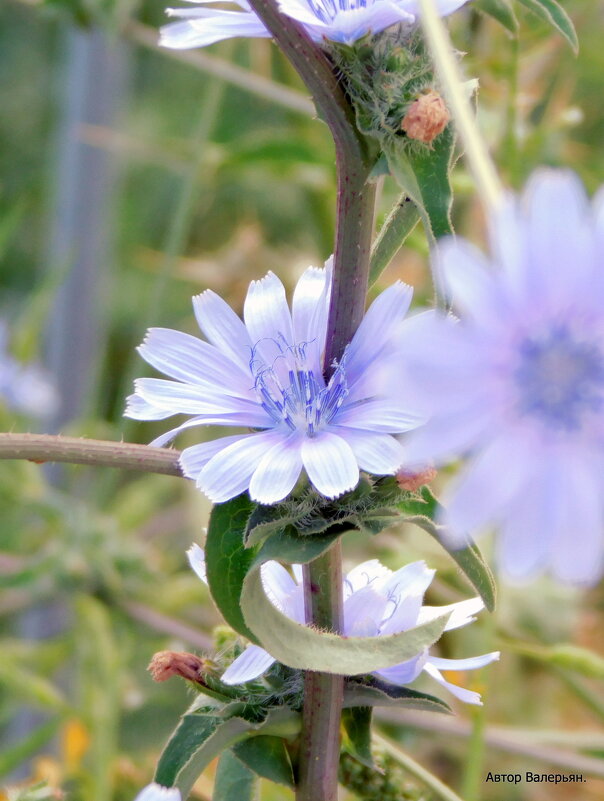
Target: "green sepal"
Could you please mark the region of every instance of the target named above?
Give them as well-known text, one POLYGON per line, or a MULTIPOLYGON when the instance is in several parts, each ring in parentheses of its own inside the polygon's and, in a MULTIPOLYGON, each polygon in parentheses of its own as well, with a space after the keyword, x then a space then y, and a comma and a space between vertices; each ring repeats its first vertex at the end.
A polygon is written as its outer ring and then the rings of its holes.
POLYGON ((579 48, 579 44, 577 34, 572 21, 562 6, 555 0, 519 0, 517 1, 554 27, 565 39, 576 54, 579 48))
POLYGON ((257 781, 253 772, 241 761, 237 757, 232 750, 226 750, 220 755, 216 772, 212 796, 212 801, 254 801, 257 781))
POLYGON ((257 775, 276 783, 281 784, 293 789, 295 784, 291 760, 283 739, 275 736, 260 735, 236 744, 233 748, 234 754, 251 770, 257 775))
POLYGON ((345 749, 360 762, 370 768, 375 768, 371 748, 371 736, 372 706, 355 706, 343 709, 342 716, 342 724, 346 737, 345 749))
POLYGON ((216 605, 225 620, 233 629, 253 642, 258 642, 246 624, 241 611, 240 602, 241 589, 245 578, 255 557, 255 551, 244 547, 243 539, 247 524, 255 506, 246 493, 224 503, 215 505, 210 518, 205 546, 205 557, 208 587, 216 605))
POLYGON ((496 605, 496 586, 494 578, 477 545, 470 541, 464 548, 454 549, 446 536, 446 529, 434 522, 442 508, 428 487, 423 486, 418 496, 407 499, 399 504, 399 508, 404 515, 404 521, 418 526, 435 538, 461 569, 483 600, 488 611, 492 612, 496 605))
MULTIPOLYGON (((271 709, 262 720, 256 722, 233 714, 229 715, 226 707, 206 705, 202 707, 195 707, 184 715, 160 756, 154 780, 160 785, 179 788, 184 801, 198 777, 212 760, 224 751, 239 742, 261 734, 282 737, 294 737, 300 730, 300 715, 286 707, 271 709)), ((234 713, 241 708, 241 704, 232 704, 227 707, 234 713)))
POLYGON ((451 713, 450 707, 438 697, 412 689, 406 686, 392 685, 373 676, 361 682, 350 680, 346 682, 344 692, 344 708, 351 708, 359 706, 394 706, 434 712, 451 713))
POLYGON ((473 8, 495 19, 512 34, 515 35, 518 30, 518 22, 512 6, 511 0, 474 0, 473 4, 473 8))
POLYGON ((411 199, 415 204, 430 239, 435 239, 452 233, 451 210, 453 196, 450 180, 450 172, 454 161, 455 139, 454 125, 450 123, 434 141, 432 147, 424 146, 413 149, 404 147, 396 142, 384 142, 384 153, 388 161, 390 172, 400 187, 411 199))

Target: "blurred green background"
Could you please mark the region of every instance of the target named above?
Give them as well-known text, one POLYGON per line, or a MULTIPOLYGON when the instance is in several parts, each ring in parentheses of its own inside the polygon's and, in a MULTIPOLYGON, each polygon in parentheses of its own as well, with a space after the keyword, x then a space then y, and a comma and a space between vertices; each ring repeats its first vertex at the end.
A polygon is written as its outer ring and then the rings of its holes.
MULTIPOLYGON (((335 197, 333 152, 327 128, 318 120, 296 75, 268 40, 238 40, 183 54, 156 48, 155 42, 165 14, 161 0, 2 0, 0 12, 0 317, 9 322, 13 356, 44 363, 56 378, 61 407, 46 420, 32 420, 1 408, 0 430, 61 432, 81 436, 147 442, 163 428, 124 420, 121 415, 132 380, 146 369, 134 350, 150 324, 195 332, 189 297, 210 286, 239 310, 249 281, 272 269, 290 286, 309 263, 321 264, 332 249, 335 197)), ((162 744, 188 702, 187 691, 175 681, 154 685, 144 668, 155 651, 168 648, 201 652, 211 648, 211 628, 219 622, 205 589, 186 566, 185 551, 192 541, 201 542, 209 508, 205 498, 180 479, 87 468, 48 469, 30 463, 0 463, 0 787, 47 782, 37 797, 86 801, 127 801, 150 779, 162 744)), ((501 663, 454 680, 484 692, 482 711, 455 705, 456 718, 400 711, 383 713, 380 726, 469 801, 595 801, 604 797, 604 592, 574 592, 546 580, 522 587, 501 586, 498 611, 440 644, 443 656, 460 656, 502 648, 501 663), (483 783, 487 771, 584 773, 583 784, 509 786, 483 783), (560 650, 569 643, 584 651, 560 650)), ((479 120, 505 181, 518 188, 539 164, 566 165, 578 171, 592 193, 604 180, 603 46, 604 8, 600 0, 568 0, 564 5, 577 27, 581 48, 578 56, 546 25, 514 2, 520 24, 517 41, 493 20, 467 6, 451 18, 451 32, 468 76, 480 79, 479 120)), ((349 564, 377 555, 392 568, 421 556, 440 571, 427 601, 438 605, 469 595, 449 559, 418 532, 392 530, 371 542, 352 535, 344 545, 349 564)), ((430 297, 425 240, 418 228, 381 279, 381 287, 400 277, 415 286, 417 304, 430 297)), ((483 214, 462 163, 455 172, 455 228, 477 242, 484 241, 483 214)), ((380 219, 386 214, 397 193, 386 181, 382 190, 380 219)), ((285 789, 263 786, 262 800, 292 798, 285 789)), ((197 799, 211 799, 211 774, 198 782, 197 799)))

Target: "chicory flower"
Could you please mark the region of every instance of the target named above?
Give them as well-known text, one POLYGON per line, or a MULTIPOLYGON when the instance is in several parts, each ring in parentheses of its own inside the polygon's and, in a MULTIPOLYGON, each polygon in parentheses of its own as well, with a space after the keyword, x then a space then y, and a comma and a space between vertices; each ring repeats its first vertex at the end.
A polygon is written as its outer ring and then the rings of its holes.
MULTIPOLYGON (((279 6, 282 13, 298 21, 313 40, 317 42, 328 40, 349 45, 369 33, 376 34, 395 24, 413 25, 420 13, 420 3, 416 0, 280 0, 279 6)), ((200 8, 168 8, 167 14, 183 20, 163 27, 161 31, 161 44, 169 48, 184 49, 207 46, 215 42, 234 37, 270 38, 271 34, 256 15, 247 0, 231 0, 240 9, 236 11, 206 7, 211 0, 188 0, 204 6, 200 8)), ((436 0, 437 9, 442 16, 448 15, 465 4, 466 0, 436 0)))
POLYGON ((570 171, 538 170, 520 199, 510 198, 491 222, 491 262, 462 238, 446 240, 439 245, 438 256, 460 320, 433 313, 420 314, 406 323, 402 356, 415 383, 431 421, 405 443, 410 463, 444 462, 463 455, 473 456, 442 499, 447 511, 445 520, 454 542, 490 524, 498 527, 498 560, 504 571, 513 578, 529 576, 548 568, 561 580, 590 584, 603 573, 604 554, 604 187, 591 207, 579 179, 570 171))
MULTIPOLYGON (((346 575, 343 582, 344 608, 344 636, 367 637, 399 633, 450 613, 445 631, 459 628, 473 622, 476 614, 484 608, 483 601, 478 597, 440 607, 422 606, 423 597, 435 574, 423 561, 413 562, 393 572, 374 559, 360 564, 346 575)), ((415 658, 391 667, 375 671, 375 675, 393 684, 405 685, 414 681, 423 671, 458 698, 467 703, 481 705, 480 694, 448 682, 440 671, 464 671, 477 669, 499 659, 499 651, 464 659, 446 659, 431 655, 428 649, 423 649, 415 658)), ((298 623, 305 623, 301 565, 292 565, 294 577, 277 561, 269 561, 260 568, 265 593, 279 610, 298 623)), ((222 682, 233 685, 242 684, 261 676, 276 660, 259 645, 251 644, 229 667, 222 676, 222 682)), ((194 545, 186 552, 191 566, 202 581, 206 581, 204 553, 200 546, 194 545)))
POLYGON ((360 469, 376 475, 393 475, 403 462, 403 448, 394 436, 420 425, 421 419, 401 403, 391 377, 397 366, 395 339, 411 299, 412 289, 399 281, 375 299, 328 382, 324 379, 322 359, 325 345, 330 289, 330 271, 308 267, 296 285, 290 314, 282 282, 272 273, 250 285, 244 307, 244 321, 216 294, 209 290, 192 299, 196 318, 207 342, 177 331, 152 327, 139 351, 146 361, 172 379, 142 378, 135 381, 135 392, 128 400, 126 416, 141 420, 161 420, 180 413, 194 416, 152 443, 164 445, 179 432, 194 425, 249 426, 251 433, 240 433, 185 448, 181 456, 182 469, 213 502, 223 502, 249 489, 250 498, 266 505, 278 502, 291 492, 304 469, 312 485, 321 495, 332 499, 356 487, 360 469))

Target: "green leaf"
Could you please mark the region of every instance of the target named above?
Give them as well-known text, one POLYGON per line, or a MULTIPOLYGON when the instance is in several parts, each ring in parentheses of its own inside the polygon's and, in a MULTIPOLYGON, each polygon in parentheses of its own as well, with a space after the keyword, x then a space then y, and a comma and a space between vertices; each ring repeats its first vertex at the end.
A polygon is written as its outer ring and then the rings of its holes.
POLYGON ((494 578, 479 549, 473 542, 469 543, 466 547, 458 549, 453 548, 445 535, 445 528, 433 522, 442 508, 427 486, 422 488, 420 497, 403 501, 399 506, 403 513, 407 513, 404 518, 405 522, 412 523, 418 526, 435 538, 461 569, 483 600, 488 611, 493 611, 496 604, 496 587, 494 578), (410 511, 416 511, 420 514, 409 514, 410 511))
POLYGON ((393 706, 444 713, 451 713, 450 707, 443 701, 435 696, 402 686, 395 685, 382 681, 375 677, 371 677, 367 682, 350 681, 346 683, 344 693, 344 708, 359 706, 393 706))
POLYGON ((208 586, 214 602, 227 623, 236 631, 256 643, 256 638, 246 625, 240 607, 240 597, 242 584, 255 557, 255 551, 245 548, 243 540, 248 520, 254 509, 254 505, 245 493, 227 502, 214 506, 210 519, 205 547, 205 554, 208 586))
POLYGON ((278 560, 292 564, 305 564, 318 557, 331 547, 334 543, 344 532, 338 530, 332 533, 320 534, 313 536, 306 536, 298 534, 294 528, 290 526, 267 539, 260 549, 254 563, 254 567, 258 568, 263 563, 270 560, 278 560))
POLYGON ((518 0, 518 2, 552 25, 567 41, 575 53, 578 53, 579 45, 577 34, 572 21, 561 5, 555 0, 518 0))
POLYGON ((264 648, 280 662, 293 668, 312 670, 345 675, 355 675, 367 673, 411 659, 439 638, 444 629, 448 615, 401 633, 386 636, 366 637, 346 637, 331 633, 322 632, 296 622, 286 616, 276 608, 265 594, 258 565, 250 572, 245 580, 241 599, 246 622, 264 648))
POLYGON ((342 715, 342 723, 348 740, 347 749, 358 761, 370 768, 375 767, 371 750, 371 732, 372 710, 371 706, 355 706, 353 707, 344 709, 342 715))
POLYGON ((387 158, 391 173, 403 191, 409 196, 416 206, 429 237, 435 239, 452 233, 451 217, 452 193, 450 181, 450 173, 454 156, 455 133, 453 125, 449 124, 440 136, 435 139, 432 149, 425 147, 419 147, 415 150, 406 149, 389 142, 385 144, 384 152, 387 158))
POLYGON ((249 768, 256 774, 273 782, 294 788, 295 784, 291 760, 283 739, 275 736, 260 735, 236 744, 233 748, 234 754, 249 768))
POLYGON ((473 4, 473 8, 482 12, 492 17, 507 29, 511 34, 516 34, 518 30, 518 22, 516 17, 510 0, 474 0, 473 4))
POLYGON ((198 777, 212 760, 222 752, 242 740, 261 734, 290 737, 298 733, 300 726, 300 715, 287 708, 272 708, 262 722, 252 722, 236 715, 228 716, 228 708, 233 711, 241 709, 241 704, 231 704, 226 707, 204 706, 201 710, 188 713, 184 715, 161 755, 154 778, 158 784, 169 787, 178 787, 184 800, 198 777))
POLYGON ((235 755, 232 750, 226 750, 219 758, 212 795, 212 801, 253 801, 255 792, 256 779, 254 775, 235 755))

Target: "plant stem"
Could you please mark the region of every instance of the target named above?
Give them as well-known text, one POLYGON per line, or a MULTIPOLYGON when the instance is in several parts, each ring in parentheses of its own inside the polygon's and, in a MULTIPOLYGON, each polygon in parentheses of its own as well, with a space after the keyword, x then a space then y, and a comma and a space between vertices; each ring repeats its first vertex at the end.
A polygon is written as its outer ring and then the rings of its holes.
POLYGON ((38 463, 51 462, 63 462, 75 464, 117 467, 123 469, 164 474, 183 477, 178 461, 181 452, 170 448, 158 448, 137 444, 48 435, 0 433, 0 459, 22 459, 38 463))
MULTIPOLYGON (((300 801, 337 801, 337 783, 340 749, 340 721, 343 696, 343 677, 308 670, 305 674, 303 719, 300 749, 300 765, 296 799, 300 801)), ((342 581, 341 544, 339 540, 333 547, 319 558, 304 566, 304 592, 306 619, 311 620, 315 626, 337 631, 342 628, 342 581)))

